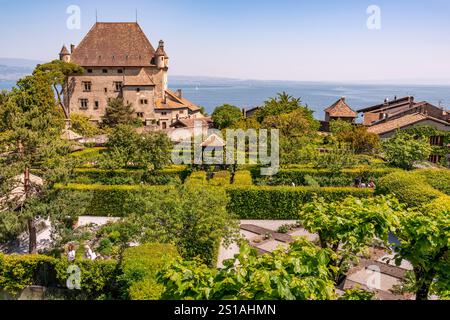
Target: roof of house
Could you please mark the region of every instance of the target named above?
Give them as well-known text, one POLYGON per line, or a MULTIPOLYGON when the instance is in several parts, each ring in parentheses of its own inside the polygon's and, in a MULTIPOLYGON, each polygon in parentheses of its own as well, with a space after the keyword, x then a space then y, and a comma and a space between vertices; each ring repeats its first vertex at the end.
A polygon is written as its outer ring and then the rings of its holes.
POLYGON ((60 52, 61 55, 68 55, 70 54, 66 46, 64 44, 60 52))
POLYGON ((348 105, 345 100, 345 98, 341 98, 332 105, 326 109, 325 108, 325 112, 329 114, 332 117, 354 118, 358 117, 357 116, 357 113, 353 110, 348 105))
POLYGON ((151 78, 144 69, 141 69, 138 75, 127 75, 124 77, 124 81, 123 85, 126 86, 155 86, 155 84, 151 78))
POLYGON ((182 97, 179 97, 177 94, 170 90, 166 90, 166 97, 165 101, 157 100, 156 103, 155 109, 166 110, 175 109, 179 109, 188 108, 190 111, 195 112, 200 111, 200 108, 194 104, 190 101, 182 97))
POLYGON ((372 126, 368 127, 368 132, 379 134, 385 134, 395 130, 399 129, 421 122, 425 120, 429 120, 443 124, 450 128, 450 123, 439 119, 437 119, 422 113, 415 113, 413 114, 408 114, 402 117, 389 120, 380 123, 372 126))
POLYGON ((91 29, 78 46, 73 50, 71 58, 71 62, 84 66, 129 66, 153 66, 152 61, 155 54, 155 50, 141 28, 138 23, 113 23, 97 22, 91 29))
POLYGON ((372 106, 362 109, 356 111, 359 113, 364 112, 362 113, 380 110, 388 110, 386 109, 396 108, 405 105, 410 105, 414 104, 414 97, 411 96, 405 97, 390 101, 385 102, 385 103, 372 106))
POLYGON ((201 145, 201 147, 224 147, 226 144, 226 142, 220 137, 216 134, 211 134, 208 138, 204 140, 204 141, 201 145))
POLYGON ((203 126, 201 127, 209 126, 211 123, 212 122, 210 118, 188 118, 184 119, 179 119, 169 127, 178 127, 193 128, 199 123, 203 126))

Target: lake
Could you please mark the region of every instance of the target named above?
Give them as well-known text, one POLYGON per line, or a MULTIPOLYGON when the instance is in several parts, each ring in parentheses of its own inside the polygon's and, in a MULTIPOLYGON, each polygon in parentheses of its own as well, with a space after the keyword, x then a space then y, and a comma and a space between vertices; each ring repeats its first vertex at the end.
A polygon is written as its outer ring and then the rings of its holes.
MULTIPOLYGON (((172 77, 169 81, 172 90, 182 89, 185 97, 195 103, 206 108, 207 112, 212 113, 215 107, 226 103, 238 106, 242 108, 251 108, 259 105, 269 98, 280 92, 285 91, 293 96, 301 98, 302 102, 315 111, 316 118, 324 119, 324 110, 342 96, 346 97, 347 103, 355 110, 383 102, 386 97, 391 98, 413 95, 417 101, 425 100, 433 104, 447 108, 450 106, 450 86, 412 85, 387 85, 323 83, 317 83, 282 81, 268 81, 221 79, 209 78, 179 77, 172 77)), ((0 89, 10 89, 15 83, 11 81, 0 81, 0 89)))

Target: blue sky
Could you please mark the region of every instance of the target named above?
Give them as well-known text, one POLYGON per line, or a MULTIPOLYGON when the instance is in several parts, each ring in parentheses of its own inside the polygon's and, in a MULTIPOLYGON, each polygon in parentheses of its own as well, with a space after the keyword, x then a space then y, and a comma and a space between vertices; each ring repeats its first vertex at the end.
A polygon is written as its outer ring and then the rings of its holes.
POLYGON ((8 57, 47 60, 56 58, 62 44, 78 43, 95 21, 95 12, 97 8, 99 21, 135 21, 135 9, 138 9, 139 22, 155 47, 160 38, 165 40, 167 52, 171 58, 171 74, 182 75, 228 77, 250 79, 321 81, 421 82, 450 83, 450 0, 410 0, 326 0, 320 1, 276 0, 129 0, 125 1, 105 0, 57 0, 24 0, 20 1, 0 0, 0 57, 8 57), (69 16, 66 12, 68 5, 78 5, 81 10, 81 30, 69 30, 65 24, 69 16), (366 11, 369 5, 378 5, 381 10, 381 30, 369 30, 365 24, 369 16, 366 11))

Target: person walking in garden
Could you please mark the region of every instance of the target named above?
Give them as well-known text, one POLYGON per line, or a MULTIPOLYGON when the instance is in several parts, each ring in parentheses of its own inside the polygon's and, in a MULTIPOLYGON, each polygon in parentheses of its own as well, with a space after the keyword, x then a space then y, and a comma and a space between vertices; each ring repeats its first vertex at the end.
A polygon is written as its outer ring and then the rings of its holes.
POLYGON ((75 259, 76 255, 75 246, 73 244, 69 244, 68 251, 68 260, 69 262, 73 262, 75 259))
POLYGON ((95 252, 93 252, 89 245, 86 245, 85 248, 86 252, 85 250, 86 258, 93 261, 96 260, 97 256, 95 252))
POLYGON ((371 179, 368 184, 368 188, 375 189, 376 187, 375 183, 373 179, 371 179))

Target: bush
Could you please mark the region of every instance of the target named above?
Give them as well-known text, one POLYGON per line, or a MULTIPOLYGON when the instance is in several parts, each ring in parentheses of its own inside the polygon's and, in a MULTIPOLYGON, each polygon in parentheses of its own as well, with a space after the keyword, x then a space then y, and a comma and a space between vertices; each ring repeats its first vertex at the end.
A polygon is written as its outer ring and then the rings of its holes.
POLYGON ((398 172, 396 173, 390 174, 380 179, 378 182, 376 193, 385 195, 392 194, 398 198, 402 202, 406 204, 410 207, 419 207, 429 203, 435 199, 445 195, 429 185, 424 177, 414 172, 398 172))
POLYGON ((229 171, 219 171, 221 172, 215 172, 213 178, 208 181, 209 184, 213 186, 225 186, 230 185, 230 183, 231 175, 229 171))
POLYGON ((237 171, 234 176, 234 185, 243 186, 252 186, 253 184, 252 177, 250 171, 237 171))
POLYGON ((428 184, 429 184, 434 188, 448 195, 450 195, 450 170, 446 169, 442 170, 438 170, 433 169, 429 170, 419 170, 414 172, 425 178, 428 184))
POLYGON ((58 185, 54 186, 61 189, 77 191, 88 192, 92 194, 91 202, 86 204, 86 214, 90 216, 119 217, 124 217, 135 211, 135 208, 129 206, 129 200, 134 193, 141 191, 146 193, 150 198, 155 195, 173 188, 172 186, 152 186, 130 185, 116 185, 112 186, 108 185, 84 184, 70 184, 66 185, 58 185))
POLYGON ((437 198, 430 203, 429 204, 425 204, 424 208, 426 213, 431 213, 435 214, 443 212, 450 212, 450 196, 445 195, 441 197, 437 198))
POLYGON ((353 186, 356 178, 360 177, 365 181, 373 180, 377 184, 378 179, 388 174, 398 171, 397 169, 383 168, 374 169, 367 167, 359 167, 361 168, 348 169, 344 169, 341 171, 336 171, 324 169, 301 168, 299 169, 281 169, 276 176, 261 176, 259 167, 252 170, 252 174, 255 184, 260 185, 282 185, 291 186, 293 183, 298 186, 309 186, 314 181, 318 183, 321 187, 346 187, 353 186))
POLYGON ((230 187, 226 189, 230 200, 228 204, 228 211, 242 219, 290 220, 299 218, 298 214, 303 204, 311 201, 314 195, 321 197, 329 201, 338 201, 348 196, 361 197, 367 197, 372 195, 373 191, 369 189, 347 188, 322 188, 300 187, 239 187, 230 187))
POLYGON ((157 300, 161 297, 164 287, 156 282, 156 275, 169 260, 174 259, 178 257, 178 252, 174 246, 166 244, 146 244, 138 247, 129 248, 124 251, 121 267, 122 274, 119 278, 122 284, 122 294, 124 299, 137 300, 157 300))
POLYGON ((186 179, 185 184, 188 185, 194 186, 205 185, 207 184, 207 179, 206 172, 204 171, 194 171, 196 172, 192 172, 190 176, 186 179))
MULTIPOLYGON (((68 276, 67 269, 69 265, 68 260, 57 259, 49 256, 41 255, 0 255, 0 287, 11 294, 15 295, 27 287, 33 285, 52 287, 67 288, 66 283, 68 276)), ((80 260, 73 263, 81 269, 81 291, 79 295, 89 299, 96 299, 100 297, 104 297, 105 292, 114 295, 116 291, 116 287, 117 265, 116 261, 100 261, 80 260)))

